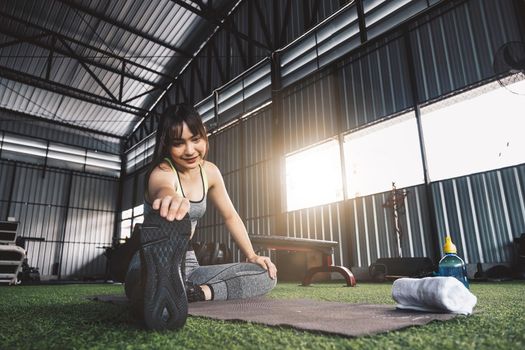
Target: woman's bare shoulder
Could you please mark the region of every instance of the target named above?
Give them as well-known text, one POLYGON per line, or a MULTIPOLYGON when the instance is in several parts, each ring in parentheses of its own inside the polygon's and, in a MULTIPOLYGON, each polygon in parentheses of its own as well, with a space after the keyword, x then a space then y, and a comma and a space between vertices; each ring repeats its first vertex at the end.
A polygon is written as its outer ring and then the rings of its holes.
POLYGON ((209 182, 211 186, 217 179, 221 177, 221 174, 219 169, 215 164, 211 162, 206 160, 207 161, 204 161, 203 167, 205 171, 209 182))
POLYGON ((171 167, 166 161, 163 161, 154 168, 151 173, 150 178, 153 177, 170 177, 175 175, 172 168, 171 167))

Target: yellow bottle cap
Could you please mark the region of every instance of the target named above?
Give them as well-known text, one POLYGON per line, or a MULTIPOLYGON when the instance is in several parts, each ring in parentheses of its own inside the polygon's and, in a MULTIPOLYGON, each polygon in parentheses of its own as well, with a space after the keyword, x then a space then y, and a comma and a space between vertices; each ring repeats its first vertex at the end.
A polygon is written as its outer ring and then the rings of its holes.
POLYGON ((448 234, 445 238, 445 243, 443 247, 444 253, 447 254, 453 253, 453 254, 457 253, 457 251, 456 247, 453 243, 450 236, 448 234))

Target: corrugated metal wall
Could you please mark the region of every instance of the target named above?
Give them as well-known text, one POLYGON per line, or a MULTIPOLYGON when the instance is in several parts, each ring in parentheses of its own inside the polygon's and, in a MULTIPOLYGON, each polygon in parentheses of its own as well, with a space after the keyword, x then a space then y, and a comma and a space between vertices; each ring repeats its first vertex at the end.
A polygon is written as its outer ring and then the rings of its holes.
MULTIPOLYGON (((409 34, 420 103, 436 98, 493 76, 491 58, 500 45, 510 40, 521 40, 513 2, 470 1, 453 8, 446 7, 439 9, 440 17, 430 20, 435 13, 411 25, 409 34)), ((510 262, 512 258, 512 239, 525 231, 523 196, 523 166, 434 183, 432 189, 438 231, 442 236, 449 232, 455 240, 459 250, 469 263, 487 263, 510 262)), ((339 79, 344 118, 344 128, 338 132, 365 126, 382 118, 413 107, 405 38, 401 30, 340 62, 342 69, 339 79)), ((325 206, 288 213, 288 220, 301 237, 309 237, 312 226, 320 232, 343 226, 341 240, 349 253, 349 259, 343 254, 344 265, 365 267, 380 257, 398 256, 391 215, 383 206, 388 192, 325 206), (332 221, 326 211, 335 207, 349 219, 332 221)), ((323 106, 322 112, 312 112, 312 101, 322 100, 320 96, 314 97, 308 92, 315 89, 329 101, 332 96, 325 86, 326 78, 317 80, 314 88, 304 81, 305 87, 289 96, 288 101, 294 101, 292 111, 285 100, 285 113, 290 119, 300 117, 296 122, 287 125, 287 145, 288 152, 323 139, 322 133, 317 135, 316 125, 333 124, 333 115, 326 116, 326 110, 338 110, 328 105, 323 106)), ((403 232, 402 249, 404 256, 432 256, 433 247, 427 202, 424 186, 409 188, 401 224, 403 232)), ((440 235, 440 245, 444 241, 440 235)))
POLYGON ((494 76, 492 65, 492 58, 499 47, 509 41, 523 41, 525 36, 523 32, 523 15, 517 7, 517 1, 508 0, 498 1, 466 1, 455 7, 448 6, 416 22, 411 26, 410 37, 413 54, 418 90, 419 102, 423 102, 443 95, 494 76))
POLYGON ((306 32, 310 28, 328 17, 345 5, 338 0, 294 0, 280 1, 252 0, 242 2, 231 15, 231 21, 234 25, 235 30, 253 39, 262 45, 253 44, 243 38, 236 37, 231 30, 220 30, 214 35, 197 55, 194 60, 181 75, 177 83, 171 87, 155 108, 160 113, 167 105, 176 101, 183 101, 196 103, 211 95, 214 90, 224 85, 263 59, 270 57, 272 50, 282 47, 306 32), (265 19, 262 24, 259 18, 259 14, 265 19))
MULTIPOLYGON (((266 108, 230 127, 210 137, 210 151, 207 158, 218 166, 224 178, 226 187, 233 203, 245 223, 249 234, 258 235, 264 235, 277 234, 276 230, 275 217, 271 208, 274 181, 271 180, 274 167, 272 155, 272 116, 270 108, 266 108)), ((209 203, 207 212, 202 220, 198 224, 195 237, 195 241, 215 241, 226 242, 235 253, 237 261, 240 256, 216 209, 209 203)))
POLYGON ((42 279, 59 278, 64 279, 98 277, 104 276, 106 265, 102 247, 111 245, 114 229, 115 211, 118 192, 118 179, 86 175, 78 173, 49 169, 44 172, 43 168, 19 163, 0 161, 0 177, 2 178, 0 190, 0 215, 4 221, 8 217, 13 217, 20 222, 17 234, 24 237, 43 238, 43 242, 27 241, 26 246, 29 266, 39 267, 42 279))
POLYGON ((338 134, 339 124, 335 97, 337 93, 333 74, 318 74, 294 86, 283 93, 283 127, 284 131, 283 140, 285 154, 310 145, 338 134))
MULTIPOLYGON (((396 233, 394 229, 394 221, 392 208, 384 205, 389 198, 390 192, 382 193, 350 200, 347 208, 344 214, 348 219, 346 228, 350 234, 350 247, 351 257, 349 262, 351 266, 359 266, 364 267, 368 266, 380 257, 398 257, 398 253, 396 233)), ((423 186, 414 186, 406 189, 406 197, 399 215, 401 231, 401 247, 403 256, 427 256, 432 257, 433 251, 432 240, 429 236, 431 230, 429 223, 428 211, 426 207, 426 192, 423 186)))
POLYGON ((342 69, 339 81, 339 85, 342 96, 344 120, 344 130, 351 130, 373 122, 379 119, 402 111, 413 106, 412 93, 407 63, 407 53, 404 39, 398 32, 393 35, 385 38, 375 43, 364 53, 358 52, 345 59, 341 63, 342 69))
MULTIPOLYGON (((340 9, 347 2, 336 0, 325 0, 321 1, 309 0, 291 0, 291 9, 294 9, 287 15, 288 23, 285 33, 285 41, 283 44, 289 43, 304 33, 308 27, 309 21, 311 21, 311 25, 312 27, 340 9), (314 12, 317 7, 318 15, 312 17, 312 12, 314 12)), ((286 16, 286 11, 287 1, 277 1, 280 8, 280 12, 282 16, 286 16)))
MULTIPOLYGON (((366 127, 380 120, 414 108, 416 103, 426 103, 493 77, 491 58, 500 45, 510 40, 522 40, 524 30, 517 21, 514 1, 470 1, 451 3, 432 9, 429 14, 345 57, 335 65, 311 76, 283 91, 282 109, 284 153, 292 152, 339 134, 366 127), (410 68, 415 74, 415 87, 410 79, 410 68), (409 54, 414 64, 409 67, 409 54)), ((524 165, 432 183, 429 193, 423 185, 408 188, 401 220, 403 256, 436 256, 436 237, 432 236, 432 220, 434 215, 441 245, 445 233, 451 233, 460 253, 470 263, 510 262, 512 258, 512 239, 525 231, 524 182, 524 165), (433 202, 436 211, 431 215, 428 202, 433 202)), ((336 240, 341 242, 334 261, 347 266, 367 267, 378 258, 398 256, 391 209, 384 206, 390 193, 386 192, 285 214, 285 226, 287 236, 336 240)), ((249 221, 254 207, 265 208, 264 194, 279 185, 271 176, 254 192, 247 194, 245 199, 239 197, 246 190, 256 173, 264 180, 266 169, 250 173, 244 179, 240 174, 249 164, 243 164, 242 153, 247 159, 254 156, 253 145, 246 143, 246 126, 256 128, 255 133, 260 134, 264 129, 254 123, 260 116, 237 124, 212 137, 210 159, 216 162, 223 171, 228 189, 236 206, 248 221, 249 231, 256 233, 275 233, 271 224, 269 229, 261 230, 249 221)), ((220 221, 216 214, 200 224, 202 237, 224 232, 224 228, 215 226, 220 221)), ((230 240, 225 235, 214 239, 230 240)), ((270 108, 267 119, 271 126, 270 108)))
MULTIPOLYGON (((391 209, 384 206, 390 192, 381 193, 281 214, 275 204, 282 200, 281 179, 276 179, 278 159, 287 153, 299 150, 331 137, 342 135, 416 108, 493 78, 491 58, 502 43, 525 38, 523 23, 519 23, 515 1, 473 1, 443 2, 426 14, 381 37, 377 38, 328 67, 281 91, 282 100, 273 99, 272 105, 210 136, 210 159, 220 167, 234 204, 245 221, 250 234, 284 234, 295 237, 337 240, 340 244, 334 255, 335 263, 355 267, 367 267, 378 258, 398 256, 396 239, 391 209), (283 135, 273 133, 275 114, 281 108, 283 135), (275 154, 275 142, 282 143, 282 154, 275 154)), ((404 256, 437 256, 445 233, 451 234, 461 255, 470 263, 488 263, 509 262, 512 258, 512 239, 525 231, 525 165, 492 171, 408 188, 400 223, 402 232, 401 249, 404 256), (432 235, 433 227, 437 229, 439 238, 432 235)), ((198 226, 196 239, 223 241, 235 248, 217 213, 210 204, 208 212, 198 226)), ((290 20, 295 23, 298 18, 295 12, 290 20)), ((293 25, 286 30, 295 33, 293 25)))
MULTIPOLYGON (((486 263, 511 262, 513 258, 513 238, 525 233, 525 165, 513 167, 442 181, 432 184, 433 199, 435 204, 439 232, 450 233, 457 247, 467 262, 472 263, 486 263)), ((444 244, 443 237, 440 237, 440 244, 444 244)))

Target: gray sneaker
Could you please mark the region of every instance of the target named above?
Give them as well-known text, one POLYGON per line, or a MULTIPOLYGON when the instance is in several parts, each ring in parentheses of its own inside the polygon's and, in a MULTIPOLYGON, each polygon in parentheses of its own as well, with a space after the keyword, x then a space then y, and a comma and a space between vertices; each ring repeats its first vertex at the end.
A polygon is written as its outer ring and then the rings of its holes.
POLYGON ((181 273, 181 263, 185 256, 191 231, 191 223, 188 215, 181 220, 169 222, 154 212, 146 216, 142 226, 140 255, 141 265, 141 283, 143 306, 143 317, 147 328, 153 330, 171 330, 183 327, 186 321, 188 310, 188 305, 184 282, 181 273))

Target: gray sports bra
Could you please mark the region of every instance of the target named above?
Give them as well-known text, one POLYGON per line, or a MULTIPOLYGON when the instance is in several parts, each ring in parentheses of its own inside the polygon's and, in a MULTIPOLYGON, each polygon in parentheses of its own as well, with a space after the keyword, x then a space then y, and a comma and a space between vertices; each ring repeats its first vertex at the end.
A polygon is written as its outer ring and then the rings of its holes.
MULTIPOLYGON (((207 185, 207 177, 205 172, 199 164, 201 178, 203 189, 203 198, 199 201, 194 201, 190 200, 190 205, 189 216, 191 221, 192 229, 192 236, 195 231, 195 229, 199 219, 204 215, 206 211, 207 185)), ((175 184, 176 192, 182 196, 186 198, 185 194, 180 181, 179 175, 176 169, 173 165, 170 159, 166 158, 165 159, 170 165, 173 170, 177 175, 177 179, 175 184)), ((145 215, 153 211, 151 204, 146 200, 144 200, 144 213, 145 215)))

